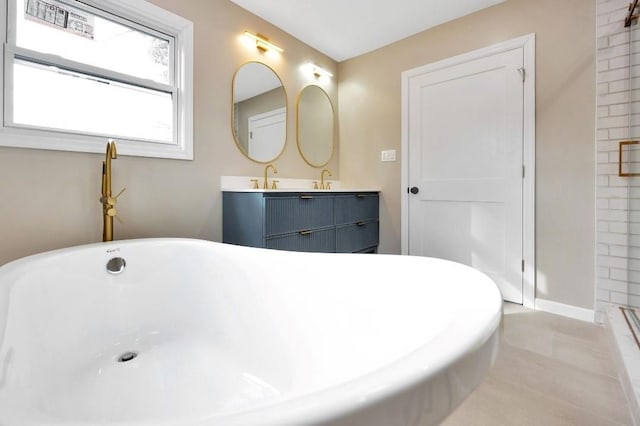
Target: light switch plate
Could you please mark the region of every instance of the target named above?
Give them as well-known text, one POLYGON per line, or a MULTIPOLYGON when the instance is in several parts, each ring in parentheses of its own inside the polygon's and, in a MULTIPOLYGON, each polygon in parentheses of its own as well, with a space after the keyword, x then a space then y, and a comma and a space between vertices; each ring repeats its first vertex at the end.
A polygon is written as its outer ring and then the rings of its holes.
POLYGON ((392 162, 396 161, 396 150, 384 150, 382 151, 381 152, 381 161, 384 162, 392 162))

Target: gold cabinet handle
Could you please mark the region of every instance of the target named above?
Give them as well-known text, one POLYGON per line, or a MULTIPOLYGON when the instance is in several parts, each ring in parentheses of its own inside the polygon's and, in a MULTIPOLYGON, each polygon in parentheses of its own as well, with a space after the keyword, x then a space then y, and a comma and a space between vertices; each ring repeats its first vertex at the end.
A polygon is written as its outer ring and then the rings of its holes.
POLYGON ((300 199, 313 199, 313 196, 309 195, 302 195, 301 194, 300 199))
POLYGON ((363 198, 367 196, 364 194, 357 194, 356 197, 359 198, 363 198))
POLYGON ((311 230, 302 230, 304 231, 300 231, 299 234, 305 236, 310 235, 314 232, 311 230))

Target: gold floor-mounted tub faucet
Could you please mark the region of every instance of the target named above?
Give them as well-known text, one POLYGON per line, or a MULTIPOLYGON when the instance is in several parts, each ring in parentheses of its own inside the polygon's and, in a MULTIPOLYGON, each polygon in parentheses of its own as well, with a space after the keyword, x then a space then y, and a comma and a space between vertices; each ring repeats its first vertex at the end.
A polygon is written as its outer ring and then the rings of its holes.
POLYGON ((118 198, 126 189, 121 190, 114 198, 112 195, 112 185, 111 180, 112 176, 111 169, 111 160, 117 158, 116 142, 112 140, 109 140, 106 147, 106 157, 102 167, 102 194, 100 200, 103 207, 103 241, 105 242, 113 240, 113 218, 117 216, 117 212, 115 206, 118 198))

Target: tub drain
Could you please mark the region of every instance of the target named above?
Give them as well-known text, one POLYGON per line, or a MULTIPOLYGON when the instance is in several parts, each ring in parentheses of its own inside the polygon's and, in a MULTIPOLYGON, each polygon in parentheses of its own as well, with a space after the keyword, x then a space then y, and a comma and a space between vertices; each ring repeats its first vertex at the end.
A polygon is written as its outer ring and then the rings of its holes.
POLYGON ((124 353, 118 357, 117 361, 122 363, 123 362, 127 362, 132 360, 136 358, 139 355, 135 352, 127 352, 125 353, 124 353))

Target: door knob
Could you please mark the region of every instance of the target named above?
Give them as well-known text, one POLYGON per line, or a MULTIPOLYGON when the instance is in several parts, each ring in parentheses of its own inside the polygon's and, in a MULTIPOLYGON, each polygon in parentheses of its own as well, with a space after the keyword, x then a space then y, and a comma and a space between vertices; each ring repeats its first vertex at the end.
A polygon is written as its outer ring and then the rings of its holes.
POLYGON ((411 187, 410 192, 413 194, 418 194, 419 190, 419 188, 414 186, 415 187, 411 187))

